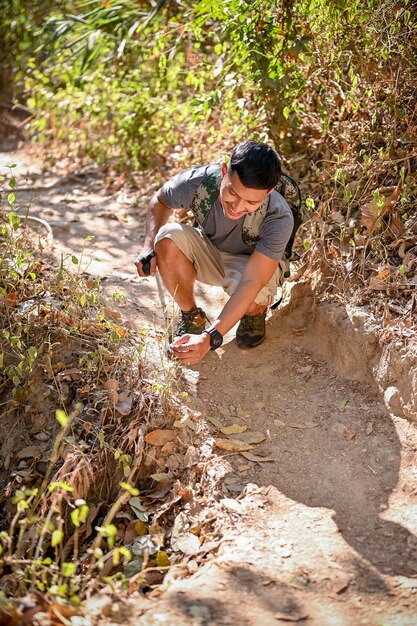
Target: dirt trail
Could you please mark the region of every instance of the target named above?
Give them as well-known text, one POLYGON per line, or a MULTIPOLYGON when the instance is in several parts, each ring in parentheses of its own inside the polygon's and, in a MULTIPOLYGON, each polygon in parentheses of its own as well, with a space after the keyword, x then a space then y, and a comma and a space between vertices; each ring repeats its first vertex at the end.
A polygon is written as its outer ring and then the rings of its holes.
MULTIPOLYGON (((356 364, 342 377, 318 356, 320 345, 331 340, 324 326, 313 338, 309 332, 309 306, 299 311, 296 323, 290 306, 274 312, 268 321, 267 342, 253 351, 238 350, 231 330, 222 350, 209 354, 200 366, 184 371, 184 377, 192 393, 188 403, 203 415, 218 418, 226 425, 238 423, 264 435, 265 439, 250 452, 270 456, 271 462, 251 462, 237 454, 225 454, 221 463, 213 462, 210 478, 218 482, 224 497, 214 512, 221 520, 223 537, 218 554, 194 575, 181 581, 179 577, 159 600, 147 603, 131 601, 113 611, 110 621, 144 625, 264 625, 297 622, 311 626, 408 626, 417 625, 417 474, 415 425, 388 413, 381 395, 365 381, 352 380, 356 364)), ((145 326, 163 335, 164 322, 158 287, 153 279, 138 280, 132 261, 141 245, 146 207, 151 188, 138 200, 136 194, 124 192, 107 193, 94 171, 60 180, 41 171, 39 164, 28 165, 24 153, 1 155, 0 165, 18 161, 18 185, 31 184, 40 190, 20 192, 20 204, 51 224, 57 248, 68 254, 82 255, 89 273, 102 276, 108 294, 116 292, 127 298, 119 301, 123 313, 140 328, 145 326), (90 233, 95 236, 94 242, 83 242, 90 233)), ((199 290, 199 302, 212 315, 225 299, 217 290, 199 290)), ((350 350, 361 352, 361 336, 350 350)), ((210 425, 214 438, 220 434, 210 425)))

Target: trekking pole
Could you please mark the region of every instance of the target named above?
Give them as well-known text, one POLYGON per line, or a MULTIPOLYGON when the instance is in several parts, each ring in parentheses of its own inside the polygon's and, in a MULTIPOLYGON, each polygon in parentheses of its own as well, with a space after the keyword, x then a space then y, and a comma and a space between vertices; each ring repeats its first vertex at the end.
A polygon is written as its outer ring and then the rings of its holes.
MULTIPOLYGON (((167 308, 163 285, 157 269, 155 276, 158 290, 158 294, 163 311, 163 315, 166 323, 168 319, 167 308)), ((141 259, 142 265, 142 269, 145 275, 150 275, 150 267, 152 258, 155 257, 155 251, 151 251, 145 258, 141 259)))

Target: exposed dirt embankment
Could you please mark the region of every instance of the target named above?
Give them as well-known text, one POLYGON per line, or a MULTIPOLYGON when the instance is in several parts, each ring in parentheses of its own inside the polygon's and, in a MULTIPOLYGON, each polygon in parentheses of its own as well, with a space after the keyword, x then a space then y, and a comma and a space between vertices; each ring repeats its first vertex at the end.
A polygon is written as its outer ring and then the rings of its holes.
POLYGON ((291 317, 293 327, 302 330, 305 345, 322 357, 342 376, 350 380, 357 380, 374 386, 382 392, 388 409, 394 415, 417 422, 417 342, 415 338, 409 340, 393 339, 386 343, 380 338, 381 324, 370 312, 355 306, 316 301, 308 283, 300 283, 295 285, 291 292, 291 299, 287 307, 288 313, 291 317))

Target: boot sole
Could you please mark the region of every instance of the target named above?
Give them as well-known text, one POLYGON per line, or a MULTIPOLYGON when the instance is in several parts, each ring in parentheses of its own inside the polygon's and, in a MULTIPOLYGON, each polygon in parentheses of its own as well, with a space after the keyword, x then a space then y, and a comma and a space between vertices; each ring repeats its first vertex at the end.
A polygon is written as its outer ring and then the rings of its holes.
POLYGON ((258 346, 262 344, 266 337, 265 335, 257 342, 249 345, 247 344, 242 344, 238 338, 236 337, 237 346, 241 349, 250 349, 258 346))

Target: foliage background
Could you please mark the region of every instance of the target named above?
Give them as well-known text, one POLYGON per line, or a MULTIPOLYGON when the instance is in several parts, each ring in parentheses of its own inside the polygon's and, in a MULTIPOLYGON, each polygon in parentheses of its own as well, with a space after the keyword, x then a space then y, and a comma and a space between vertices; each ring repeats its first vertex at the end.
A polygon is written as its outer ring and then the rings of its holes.
POLYGON ((286 168, 301 181, 306 201, 305 212, 309 220, 303 231, 301 253, 308 253, 307 270, 321 274, 315 282, 329 293, 354 292, 359 302, 372 301, 378 291, 408 303, 417 283, 415 194, 416 188, 416 27, 417 3, 413 0, 355 0, 347 4, 338 0, 310 0, 297 2, 257 0, 251 3, 235 0, 216 3, 211 0, 74 0, 25 3, 21 0, 3 1, 1 35, 6 44, 0 61, 3 79, 13 83, 15 100, 26 104, 33 113, 30 132, 46 146, 50 161, 64 157, 76 167, 80 161, 95 160, 115 177, 121 170, 135 179, 135 171, 148 167, 154 171, 156 186, 178 169, 217 158, 247 136, 273 143, 283 155, 286 168))

